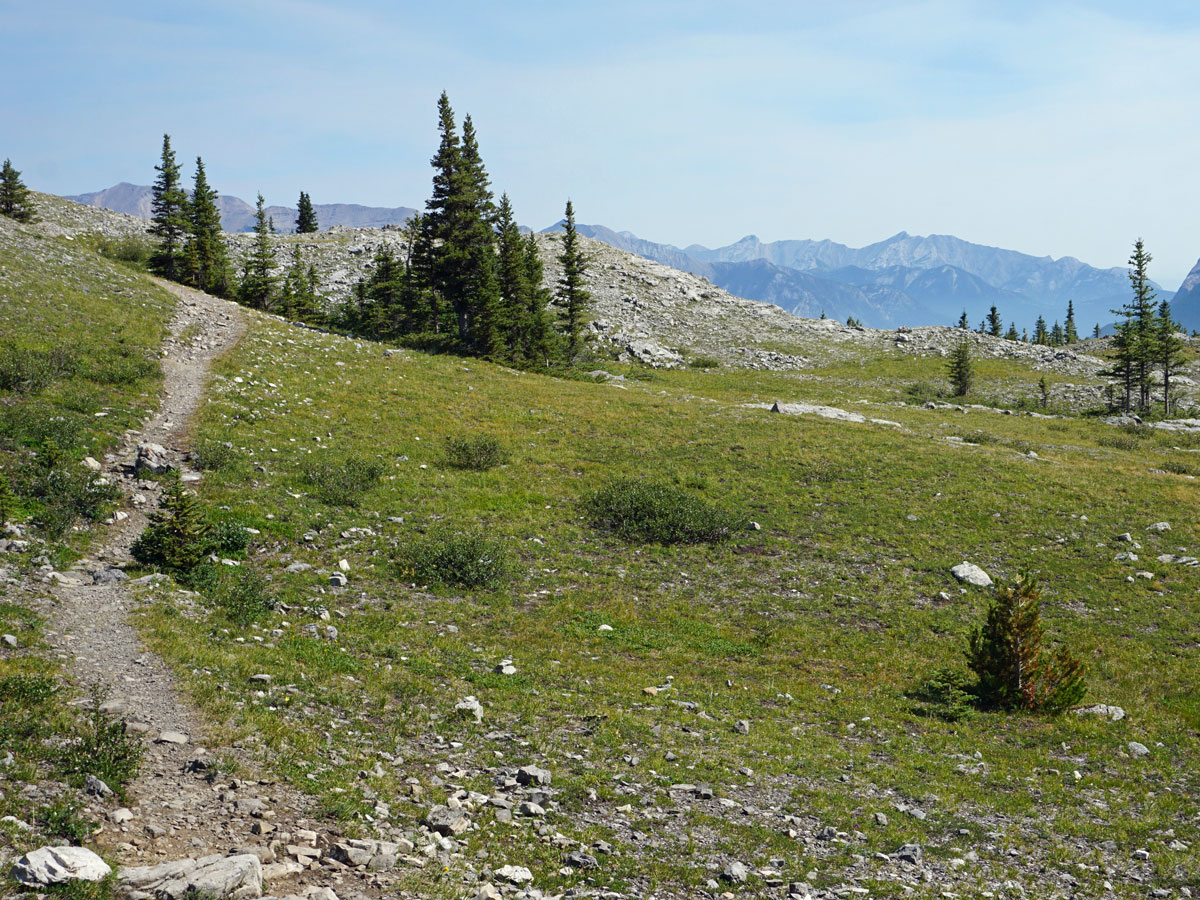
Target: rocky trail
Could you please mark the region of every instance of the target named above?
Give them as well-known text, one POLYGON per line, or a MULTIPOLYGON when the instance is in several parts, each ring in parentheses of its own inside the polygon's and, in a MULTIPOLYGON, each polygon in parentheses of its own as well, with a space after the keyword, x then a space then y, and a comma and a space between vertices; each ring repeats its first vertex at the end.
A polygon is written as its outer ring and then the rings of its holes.
POLYGON ((176 686, 166 664, 144 647, 128 618, 139 602, 122 568, 131 561, 130 549, 160 499, 159 482, 145 478, 148 469, 180 468, 186 483, 201 478, 187 467, 189 421, 201 404, 211 363, 238 342, 246 325, 237 305, 165 281, 159 283, 178 298, 179 306, 161 362, 165 378, 160 409, 140 432, 128 434, 118 450, 101 463, 104 476, 121 487, 126 497, 104 544, 68 571, 44 573, 55 600, 47 611, 47 637, 55 653, 68 664, 80 689, 99 684, 105 697, 103 709, 125 720, 129 729, 144 736, 147 755, 122 807, 103 784, 93 784, 92 813, 106 821, 96 843, 121 865, 118 876, 125 893, 133 897, 181 897, 193 890, 209 896, 258 897, 265 893, 334 900, 363 895, 381 876, 337 862, 327 851, 338 838, 315 826, 306 815, 311 800, 259 773, 248 752, 215 744, 176 686), (218 765, 218 760, 237 760, 236 767, 218 765))

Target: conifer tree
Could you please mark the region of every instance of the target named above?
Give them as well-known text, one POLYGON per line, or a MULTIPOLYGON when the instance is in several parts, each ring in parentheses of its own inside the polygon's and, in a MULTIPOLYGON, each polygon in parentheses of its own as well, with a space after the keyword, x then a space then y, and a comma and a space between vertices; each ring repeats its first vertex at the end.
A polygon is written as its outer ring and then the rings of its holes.
POLYGON ((298 214, 295 224, 296 234, 316 233, 319 229, 317 217, 308 193, 302 191, 299 196, 298 207, 298 214))
POLYGON ((559 280, 557 300, 562 310, 561 329, 566 341, 566 352, 569 359, 573 359, 583 347, 583 330, 590 303, 590 295, 586 288, 587 269, 589 261, 583 252, 575 225, 573 203, 568 199, 566 205, 562 248, 559 258, 562 268, 562 273, 559 280))
POLYGON ((1050 346, 1059 347, 1065 342, 1065 335, 1062 327, 1057 320, 1056 320, 1050 332, 1049 341, 1050 346))
POLYGON ((1148 275, 1148 266, 1153 257, 1145 250, 1143 239, 1135 240, 1134 249, 1129 260, 1129 278, 1133 295, 1130 301, 1112 312, 1119 316, 1112 346, 1114 362, 1103 374, 1119 379, 1123 390, 1125 410, 1149 408, 1152 382, 1150 372, 1157 361, 1155 320, 1158 309, 1148 275))
POLYGON ((189 284, 201 291, 223 297, 229 294, 230 267, 218 210, 216 202, 218 194, 208 183, 202 159, 197 156, 193 190, 190 206, 190 239, 183 252, 183 271, 189 284))
POLYGON ((1165 299, 1159 304, 1158 313, 1154 325, 1154 344, 1155 364, 1162 370, 1164 413, 1169 417, 1172 408, 1171 385, 1172 378, 1184 362, 1182 355, 1184 344, 1177 336, 1177 324, 1173 321, 1169 302, 1165 299))
POLYGON ((969 323, 966 310, 964 309, 957 324, 957 327, 963 330, 969 329, 969 323))
POLYGON ((531 232, 525 238, 525 256, 526 278, 529 285, 526 344, 524 350, 524 357, 529 363, 548 367, 558 355, 557 336, 549 321, 547 309, 552 299, 551 293, 544 283, 544 269, 535 236, 531 232))
POLYGON ((1095 323, 1093 331, 1093 338, 1097 339, 1101 337, 1101 329, 1099 323, 1095 323))
POLYGON ((1085 666, 1063 646, 1051 657, 1043 651, 1044 633, 1040 618, 1040 592, 1032 576, 1021 575, 1010 584, 1000 584, 988 612, 986 623, 971 634, 967 656, 969 666, 978 678, 978 694, 983 704, 1004 709, 1019 709, 1059 713, 1079 703, 1085 694, 1085 666))
POLYGON ((238 302, 257 309, 270 309, 275 298, 276 279, 273 273, 275 262, 275 253, 271 240, 264 204, 264 199, 261 193, 257 197, 255 220, 255 237, 251 249, 244 262, 241 282, 238 289, 238 302))
POLYGON ((1004 337, 1007 340, 1012 341, 1016 341, 1020 340, 1020 336, 1017 331, 1015 326, 1015 322, 1010 322, 1010 326, 1004 337))
POLYGON ((502 194, 497 213, 498 248, 497 273, 502 303, 502 320, 500 324, 505 336, 504 342, 507 356, 515 361, 524 359, 529 325, 529 294, 531 289, 525 255, 525 244, 513 215, 512 206, 507 194, 502 194))
POLYGON ((312 324, 318 323, 322 318, 319 301, 316 295, 316 273, 314 265, 305 266, 300 245, 296 242, 293 246, 291 265, 285 275, 279 294, 277 309, 280 315, 312 324))
POLYGON ((951 353, 947 365, 947 370, 951 383, 954 396, 964 396, 970 391, 973 380, 973 364, 970 343, 964 338, 951 353))
POLYGON ((180 170, 170 143, 170 136, 164 133, 160 164, 154 168, 159 173, 152 187, 152 214, 150 232, 160 238, 159 248, 150 261, 152 269, 162 276, 175 281, 181 280, 183 273, 182 252, 190 229, 188 197, 182 186, 180 170))
POLYGON ((992 304, 986 318, 986 329, 988 334, 995 337, 1000 337, 1002 328, 1002 321, 996 306, 992 304))
POLYGON ((1079 339, 1073 305, 1073 300, 1069 299, 1064 329, 1065 342, 1068 344, 1076 343, 1079 339))
POLYGON ((1042 345, 1048 344, 1049 338, 1049 334, 1044 317, 1040 315, 1035 324, 1035 331, 1033 341, 1035 344, 1042 345))
POLYGON ((34 208, 27 189, 20 176, 20 172, 13 167, 10 160, 6 158, 0 171, 0 214, 22 222, 32 222, 35 217, 34 208))

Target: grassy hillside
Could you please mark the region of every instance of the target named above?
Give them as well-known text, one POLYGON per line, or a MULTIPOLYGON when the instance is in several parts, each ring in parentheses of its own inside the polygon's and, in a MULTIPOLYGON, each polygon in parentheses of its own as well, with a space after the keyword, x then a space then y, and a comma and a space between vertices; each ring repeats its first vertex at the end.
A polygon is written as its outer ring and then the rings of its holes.
MULTIPOLYGON (((581 886, 691 893, 737 860, 750 867, 749 888, 777 897, 795 880, 820 888, 983 896, 1013 881, 1039 897, 1051 890, 1130 897, 1196 883, 1200 742, 1196 629, 1200 569, 1155 560, 1160 554, 1197 555, 1194 443, 1185 436, 1120 431, 1093 421, 899 405, 905 384, 942 377, 937 360, 889 361, 876 381, 871 353, 816 373, 613 369, 625 382, 549 379, 474 361, 398 352, 254 317, 251 334, 221 366, 196 436, 207 471, 200 497, 255 533, 241 571, 258 570, 280 607, 243 626, 255 604, 212 606, 167 589, 144 621, 146 637, 175 664, 201 704, 356 831, 410 835, 431 804, 458 793, 476 826, 444 851, 444 888, 429 868, 412 871, 423 895, 460 896, 464 871, 526 864, 543 891, 581 886), (1089 665, 1089 701, 1123 706, 1125 720, 984 713, 950 723, 913 695, 935 668, 962 665, 967 632, 982 621, 990 591, 960 588, 948 569, 965 559, 1002 578, 1032 569, 1047 588, 1043 612, 1050 635, 1073 646, 1089 665), (758 523, 721 544, 689 546, 631 543, 591 525, 582 500, 621 477, 667 483, 758 523), (435 583, 415 566, 471 531, 508 561, 509 578, 485 589, 435 583), (508 813, 485 800, 528 762, 552 771, 543 817, 508 813), (480 473, 447 465, 446 438, 493 437, 508 451, 507 463, 480 473), (893 424, 847 423, 767 412, 772 400, 830 402, 893 424), (893 856, 905 842, 923 846, 920 867, 893 856), (585 847, 600 867, 569 868, 568 854, 585 847), (1140 545, 1137 562, 1116 560, 1128 531, 1140 545), (455 706, 468 695, 482 703, 482 723, 455 706), (329 583, 345 559, 348 585, 329 583)), ((1036 394, 1037 373, 1000 360, 982 373, 979 394, 1036 394)))

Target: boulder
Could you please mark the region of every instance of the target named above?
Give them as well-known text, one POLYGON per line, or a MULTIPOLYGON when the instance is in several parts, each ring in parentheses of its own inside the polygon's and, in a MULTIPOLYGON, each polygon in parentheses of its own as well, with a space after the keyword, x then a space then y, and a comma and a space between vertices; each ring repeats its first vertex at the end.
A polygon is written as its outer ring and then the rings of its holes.
POLYGON ((196 859, 187 858, 150 866, 121 868, 117 877, 132 900, 181 900, 190 894, 233 900, 261 897, 263 877, 261 861, 251 853, 231 856, 212 855, 196 859))
POLYGON ((13 865, 12 875, 21 885, 37 888, 77 880, 96 882, 102 880, 112 872, 110 866, 94 852, 85 848, 72 846, 41 847, 19 858, 13 865))
POLYGON ((162 445, 155 443, 144 443, 138 445, 135 463, 135 468, 138 473, 165 474, 173 468, 166 449, 162 445))
POLYGON ((470 826, 470 822, 467 816, 461 809, 453 810, 445 806, 436 806, 431 808, 425 818, 425 823, 430 829, 448 837, 464 833, 470 826))
POLYGON ((952 568, 951 572, 959 582, 981 587, 987 587, 992 586, 993 582, 989 575, 979 567, 966 561, 964 561, 952 568))

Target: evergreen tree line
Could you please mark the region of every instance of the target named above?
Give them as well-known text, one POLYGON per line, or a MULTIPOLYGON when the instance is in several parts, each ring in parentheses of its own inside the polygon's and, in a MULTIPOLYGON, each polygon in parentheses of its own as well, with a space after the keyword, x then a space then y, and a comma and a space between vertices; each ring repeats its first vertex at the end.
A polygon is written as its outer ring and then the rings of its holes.
MULTIPOLYGON (((198 155, 191 194, 185 188, 169 135, 164 134, 161 155, 152 189, 152 215, 150 232, 158 238, 158 245, 150 260, 150 269, 164 277, 217 296, 234 299, 248 306, 297 317, 319 319, 322 311, 316 291, 315 269, 304 265, 297 245, 291 266, 282 281, 275 274, 275 251, 269 237, 275 228, 265 215, 263 196, 257 198, 255 240, 238 277, 234 273, 227 250, 217 204, 218 192, 208 183, 202 158, 198 155)), ((301 191, 296 230, 300 233, 316 232, 318 223, 309 196, 301 191)))
POLYGON ((371 337, 445 348, 521 366, 546 366, 575 359, 583 348, 585 320, 590 297, 586 288, 587 264, 576 229, 572 203, 567 200, 560 256, 563 271, 553 295, 544 287, 542 264, 533 234, 522 235, 507 193, 496 204, 470 115, 464 116, 460 133, 446 93, 438 99, 439 145, 431 163, 434 170, 432 193, 423 212, 405 225, 406 254, 401 259, 385 248, 377 254, 371 273, 357 283, 353 297, 339 309, 337 324, 352 332, 371 337))
MULTIPOLYGON (((1005 332, 997 306, 992 305, 987 314, 976 330, 979 334, 985 334, 1010 340, 1055 347, 1076 343, 1080 339, 1077 329, 1073 300, 1069 300, 1064 325, 1056 321, 1052 328, 1048 328, 1044 317, 1039 314, 1032 339, 1025 329, 1019 334, 1013 321, 1005 332)), ((965 309, 956 326, 967 331, 970 327, 965 309)), ((1099 337, 1099 324, 1094 330, 1094 336, 1099 337)))

